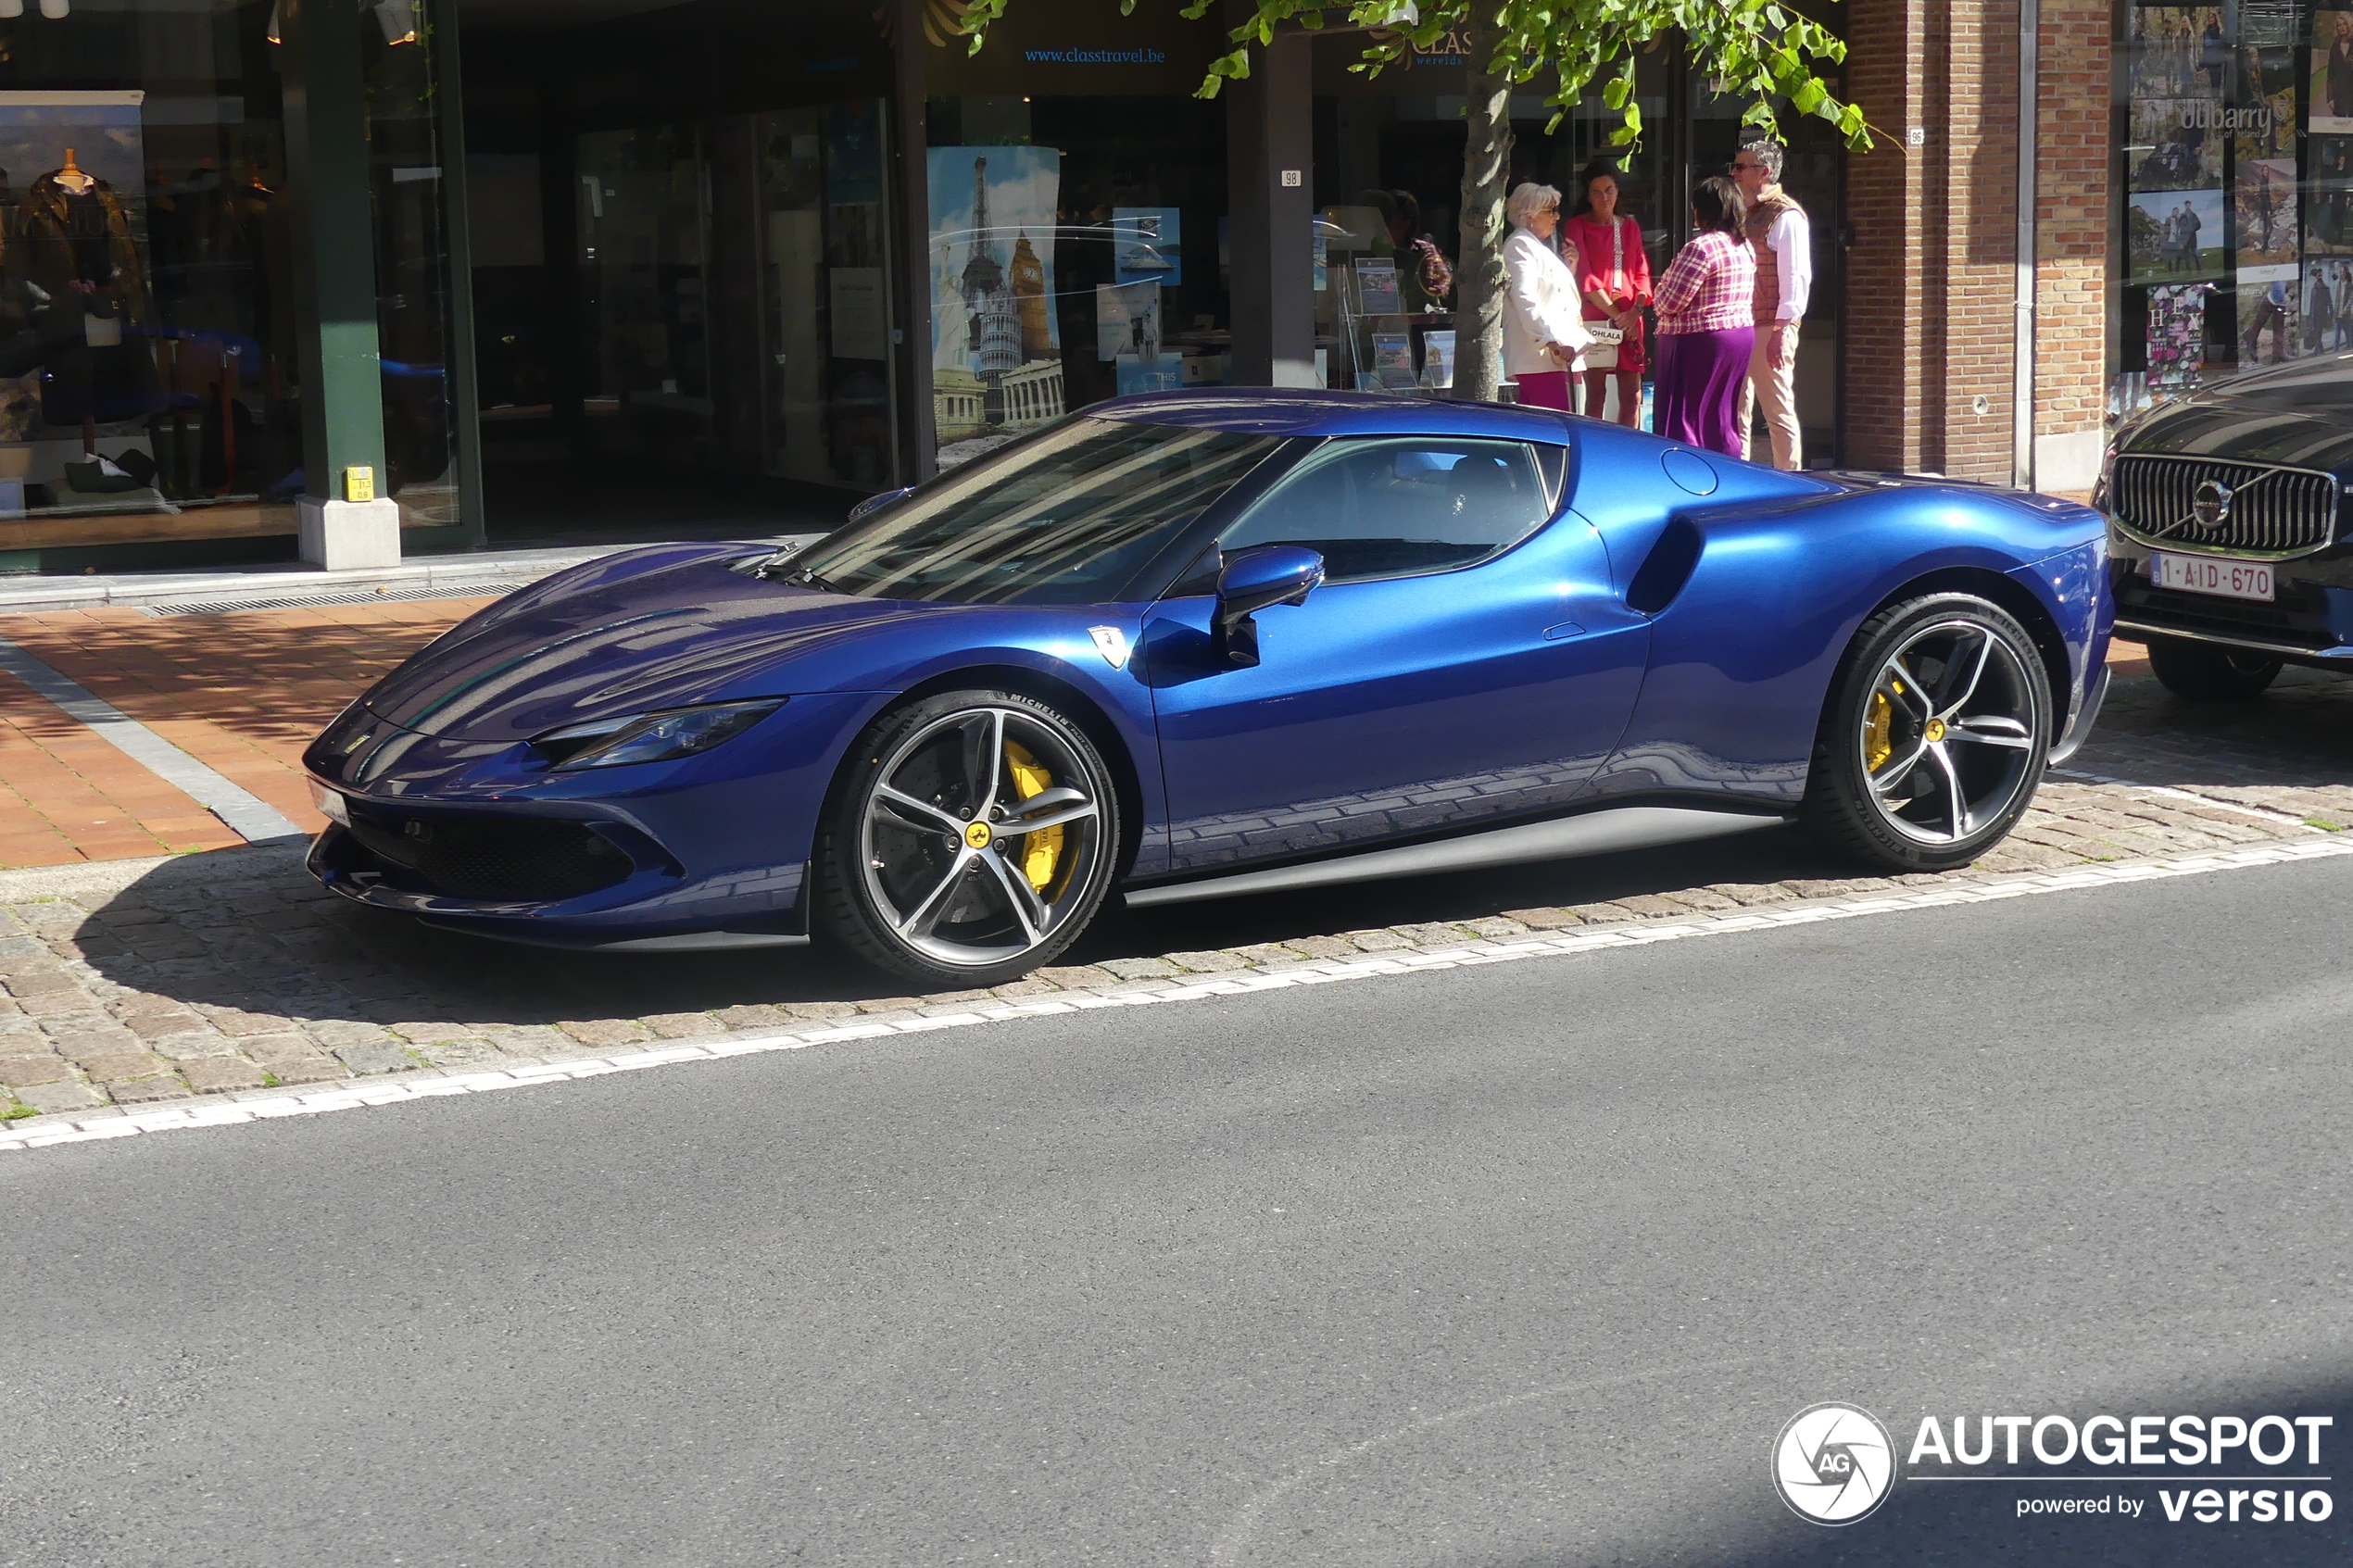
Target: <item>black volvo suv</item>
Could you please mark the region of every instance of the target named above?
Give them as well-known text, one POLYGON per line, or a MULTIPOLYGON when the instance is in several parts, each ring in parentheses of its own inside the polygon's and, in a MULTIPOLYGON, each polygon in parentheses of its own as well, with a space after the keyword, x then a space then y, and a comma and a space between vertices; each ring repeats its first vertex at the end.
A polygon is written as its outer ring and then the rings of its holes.
POLYGON ((2353 353, 2339 353, 2244 374, 2129 420, 2112 444, 2093 504, 2109 517, 2117 637, 2147 644, 2153 674, 2178 695, 2208 699, 2250 698, 2271 684, 2285 662, 2353 671, 2353 353))

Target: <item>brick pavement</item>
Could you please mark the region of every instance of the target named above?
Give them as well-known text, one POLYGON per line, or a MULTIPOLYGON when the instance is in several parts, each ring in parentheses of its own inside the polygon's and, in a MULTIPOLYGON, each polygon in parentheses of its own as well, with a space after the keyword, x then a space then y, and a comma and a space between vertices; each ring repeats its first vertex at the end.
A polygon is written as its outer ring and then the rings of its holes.
MULTIPOLYGON (((159 618, 124 608, 6 618, 1 634, 271 805, 308 832, 321 827, 300 771, 299 752, 342 707, 418 647, 489 600, 472 598, 159 618)), ((6 675, 0 675, 0 868, 48 865, 214 848, 243 842, 203 807, 6 675)))
MULTIPOLYGON (((485 944, 346 905, 310 884, 289 850, 253 846, 150 862, 15 873, 0 884, 0 1106, 12 1133, 126 1109, 351 1078, 422 1075, 562 1059, 634 1044, 719 1038, 819 1019, 901 1019, 969 1008, 982 993, 903 997, 803 951, 622 960, 485 944)), ((1791 833, 1766 833, 1705 846, 1111 915, 1063 965, 993 993, 1007 999, 1172 986, 1183 977, 1583 926, 1617 925, 1744 906, 1790 904, 1896 887, 2299 838, 2353 825, 2353 684, 2297 673, 2262 704, 2219 709, 2177 702, 2143 676, 2120 681, 2108 723, 2066 773, 2051 779, 2020 833, 1974 868, 1942 878, 1859 878, 1791 833)))

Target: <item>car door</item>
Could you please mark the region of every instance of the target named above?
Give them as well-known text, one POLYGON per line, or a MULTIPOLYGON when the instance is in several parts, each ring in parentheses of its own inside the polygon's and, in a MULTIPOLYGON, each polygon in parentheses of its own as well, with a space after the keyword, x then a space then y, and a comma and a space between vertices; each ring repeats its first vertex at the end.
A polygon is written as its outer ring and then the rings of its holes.
POLYGON ((1640 688, 1647 646, 1647 624, 1617 596, 1601 537, 1579 517, 1559 510, 1560 454, 1499 439, 1365 437, 1330 441, 1247 510, 1218 540, 1224 554, 1268 543, 1301 544, 1324 553, 1327 579, 1301 604, 1257 613, 1259 664, 1236 668, 1222 660, 1210 636, 1215 602, 1206 573, 1193 576, 1148 615, 1144 638, 1170 812, 1170 870, 1176 872, 1324 851, 1541 811, 1568 802, 1617 743, 1640 688))

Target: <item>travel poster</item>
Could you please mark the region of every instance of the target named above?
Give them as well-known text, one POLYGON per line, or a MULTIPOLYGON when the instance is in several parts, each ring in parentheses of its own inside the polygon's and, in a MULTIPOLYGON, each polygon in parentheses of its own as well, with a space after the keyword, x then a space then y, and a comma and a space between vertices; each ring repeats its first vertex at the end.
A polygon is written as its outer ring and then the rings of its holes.
POLYGON ((1115 207, 1113 218, 1114 271, 1120 283, 1150 282, 1175 286, 1183 281, 1180 211, 1174 207, 1115 207))
POLYGON ((1003 404, 994 390, 1006 373, 1032 361, 1054 357, 1059 342, 1057 313, 1052 307, 1061 154, 1057 149, 1019 145, 931 147, 927 155, 935 394, 963 411, 977 406, 986 423, 1001 422, 1003 404))
POLYGON ((1374 373, 1381 390, 1399 392, 1411 390, 1417 383, 1410 333, 1402 332, 1376 332, 1371 334, 1374 373))
POLYGON ((1183 383, 1183 361, 1180 356, 1169 354, 1148 358, 1122 353, 1115 360, 1117 390, 1120 395, 1179 390, 1183 383))
POLYGON ((1159 358, 1162 333, 1160 284, 1149 282, 1096 287, 1098 360, 1114 361, 1124 354, 1148 359, 1159 358))
POLYGON ((1369 316, 1396 314, 1401 312, 1398 279, 1393 260, 1367 258, 1357 262, 1355 269, 1358 289, 1359 313, 1369 316))
POLYGON ((1435 389, 1451 388, 1453 383, 1455 334, 1453 331, 1431 331, 1425 332, 1423 340, 1424 352, 1422 385, 1435 389))

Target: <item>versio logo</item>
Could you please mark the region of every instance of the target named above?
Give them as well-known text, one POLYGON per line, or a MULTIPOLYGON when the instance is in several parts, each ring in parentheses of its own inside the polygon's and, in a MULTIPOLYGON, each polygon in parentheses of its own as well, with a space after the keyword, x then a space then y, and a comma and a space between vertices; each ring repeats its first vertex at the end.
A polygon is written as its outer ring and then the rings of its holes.
POLYGON ((1844 1525, 1867 1517, 1884 1501, 1894 1476, 1894 1446, 1886 1430, 1870 1412, 1844 1403, 1828 1402, 1805 1409, 1783 1428, 1771 1453, 1773 1479, 1782 1500, 1799 1516, 1824 1525, 1844 1525))

